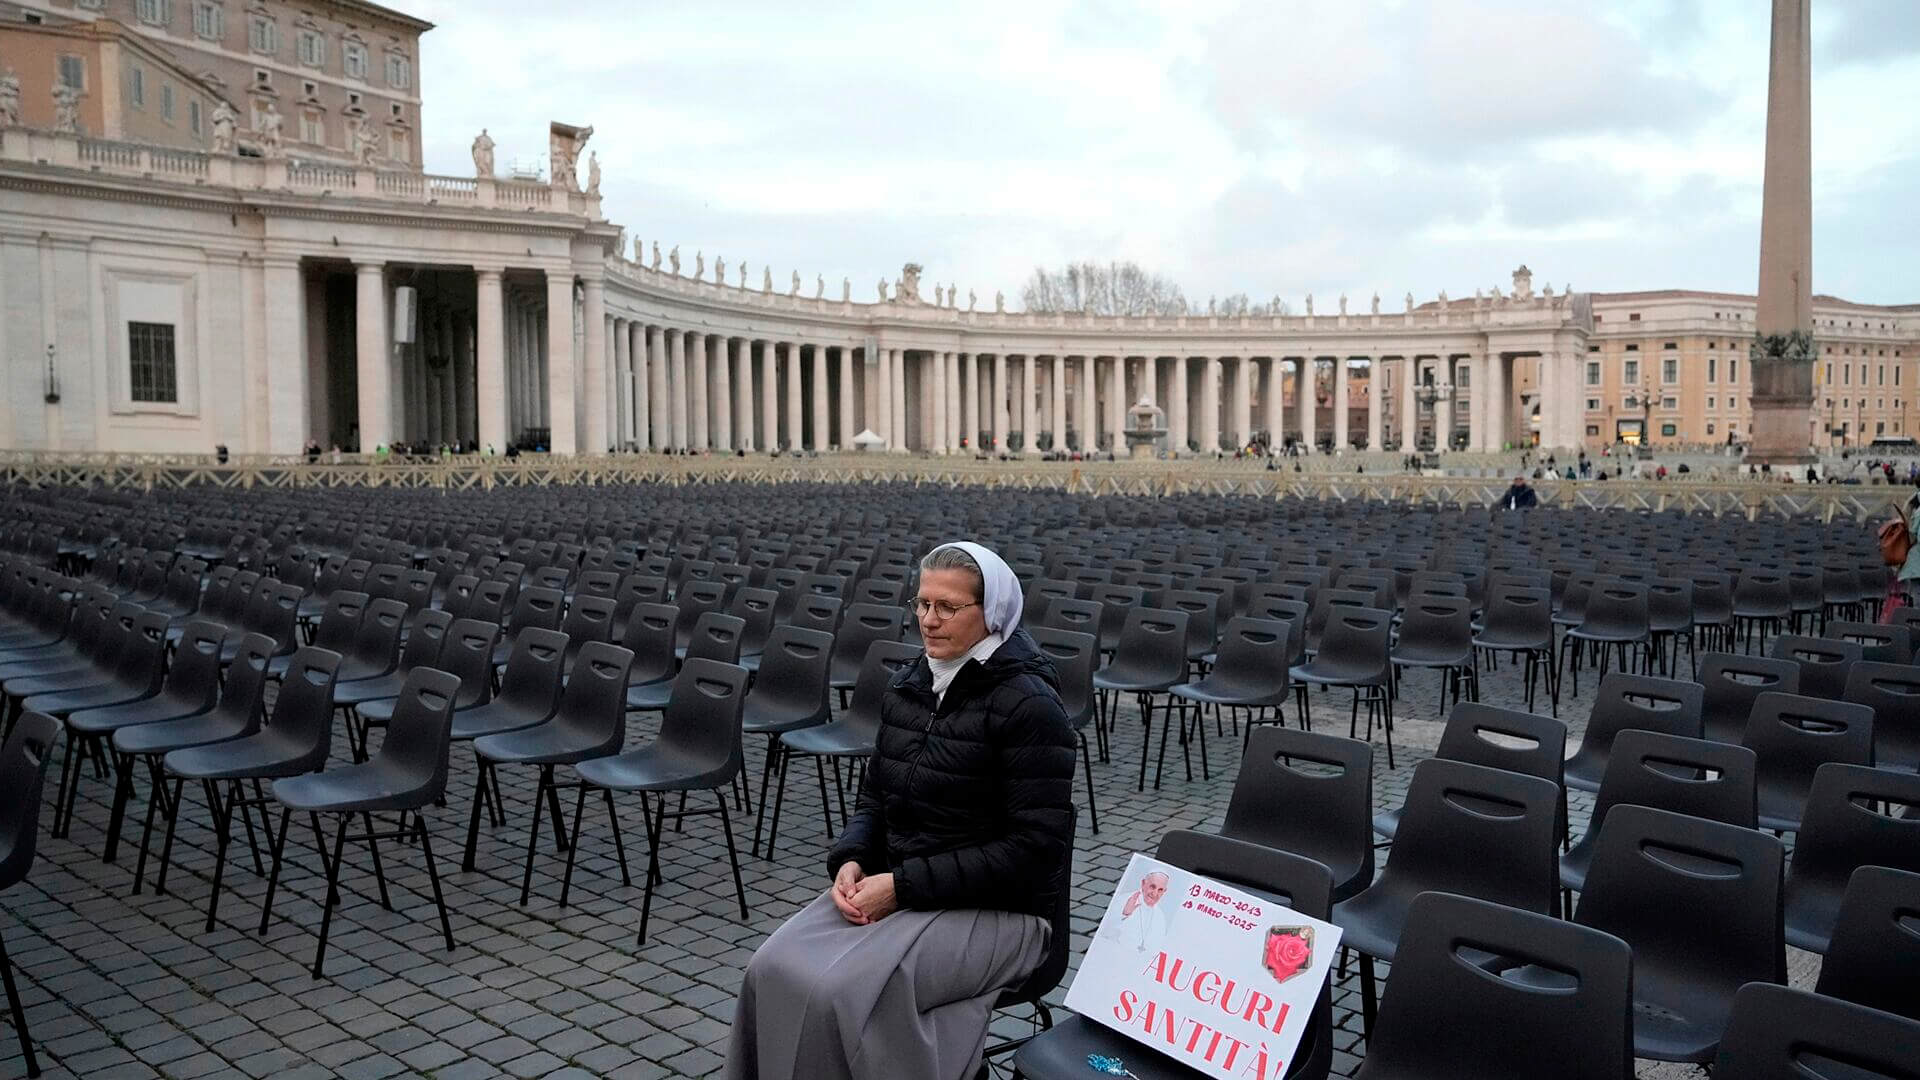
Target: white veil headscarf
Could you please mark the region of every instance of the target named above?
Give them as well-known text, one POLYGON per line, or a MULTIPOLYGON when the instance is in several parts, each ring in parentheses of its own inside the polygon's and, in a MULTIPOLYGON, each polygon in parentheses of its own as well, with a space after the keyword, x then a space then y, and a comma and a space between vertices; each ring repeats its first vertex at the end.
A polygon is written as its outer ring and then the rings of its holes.
POLYGON ((927 656, 936 697, 943 699, 945 690, 968 660, 986 660, 1018 629, 1024 605, 1023 594, 1016 576, 1006 562, 992 550, 974 542, 959 541, 939 544, 928 553, 928 557, 946 548, 956 548, 967 554, 977 566, 983 580, 982 603, 988 634, 964 655, 948 660, 939 660, 927 656))

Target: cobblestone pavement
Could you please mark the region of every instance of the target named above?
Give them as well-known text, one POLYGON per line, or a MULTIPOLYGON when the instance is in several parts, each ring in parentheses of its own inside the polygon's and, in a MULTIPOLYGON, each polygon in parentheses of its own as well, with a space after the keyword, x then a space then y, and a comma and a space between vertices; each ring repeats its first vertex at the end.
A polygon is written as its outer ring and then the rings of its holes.
MULTIPOLYGON (((6 893, 0 929, 18 969, 33 1031, 50 1077, 346 1077, 363 1080, 410 1074, 453 1080, 500 1076, 700 1077, 721 1069, 740 974, 759 941, 824 888, 824 834, 816 779, 793 771, 775 859, 749 857, 752 821, 735 815, 751 918, 739 921, 718 819, 690 818, 683 834, 669 831, 647 945, 635 947, 644 841, 637 799, 619 805, 636 886, 622 885, 605 811, 588 805, 569 907, 558 905, 563 860, 543 836, 529 904, 517 903, 535 776, 531 770, 502 770, 510 821, 503 829, 483 829, 476 873, 457 872, 474 777, 470 757, 457 750, 448 806, 428 816, 459 947, 449 954, 442 943, 418 847, 382 845, 395 910, 382 910, 364 847, 350 851, 323 980, 309 974, 324 882, 310 831, 296 824, 270 930, 256 934, 264 885, 237 827, 216 930, 203 932, 214 852, 207 812, 197 790, 188 792, 168 895, 130 895, 143 802, 135 802, 117 864, 100 862, 109 787, 88 774, 70 840, 45 840, 30 881, 6 893)), ((1212 739, 1211 780, 1186 780, 1171 746, 1164 786, 1136 794, 1140 728, 1129 704, 1115 733, 1112 763, 1094 765, 1101 831, 1092 835, 1082 814, 1077 845, 1074 950, 1076 961, 1130 853, 1150 850, 1167 829, 1218 829, 1238 762, 1238 739, 1212 739)), ((1395 771, 1376 766, 1376 805, 1402 802, 1413 764, 1431 755, 1439 730, 1434 676, 1415 672, 1403 684, 1395 771)), ((1350 1075, 1363 1056, 1357 974, 1336 989, 1336 1073, 1350 1075)), ((1522 694, 1517 670, 1505 665, 1484 677, 1483 700, 1518 707, 1522 694)), ((10 1025, 0 1026, 0 1078, 25 1075, 10 1025)), ((1315 695, 1321 731, 1338 729, 1346 697, 1315 695)), ((1812 985, 1818 957, 1790 952, 1795 985, 1812 985)), ((1578 737, 1590 696, 1561 704, 1578 737)), ((1591 797, 1574 792, 1574 831, 1583 831, 1591 797)), ((1694 1070, 1643 1064, 1642 1077, 1680 1077, 1694 1070)), ((1002 1016, 995 1030, 1017 1035, 1025 1024, 1002 1016)), ((757 783, 762 755, 752 746, 747 769, 757 783)), ((632 743, 651 737, 653 724, 632 727, 632 743)))

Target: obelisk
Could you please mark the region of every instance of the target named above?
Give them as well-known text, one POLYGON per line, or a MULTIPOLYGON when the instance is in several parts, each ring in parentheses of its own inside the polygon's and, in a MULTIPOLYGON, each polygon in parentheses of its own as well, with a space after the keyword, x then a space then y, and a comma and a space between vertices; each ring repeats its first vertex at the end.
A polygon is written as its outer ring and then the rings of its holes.
POLYGON ((1777 464, 1810 462, 1813 350, 1811 301, 1811 173, 1810 0, 1773 0, 1762 220, 1755 339, 1750 349, 1753 382, 1750 460, 1777 464))

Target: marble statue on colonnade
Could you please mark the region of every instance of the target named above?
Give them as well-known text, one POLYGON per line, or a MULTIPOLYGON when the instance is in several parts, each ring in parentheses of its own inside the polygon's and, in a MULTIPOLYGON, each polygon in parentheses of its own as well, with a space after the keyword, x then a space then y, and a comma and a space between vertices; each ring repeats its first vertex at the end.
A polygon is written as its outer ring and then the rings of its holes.
POLYGON ((879 302, 885 303, 889 301, 888 288, 883 276, 878 283, 877 289, 879 302))
POLYGON ((944 306, 944 291, 941 285, 936 284, 934 288, 934 306, 939 307, 944 306))
POLYGON ((1314 303, 1313 296, 1310 292, 1305 295, 1305 315, 1311 318, 1314 314, 1314 303))
POLYGON ((600 190, 601 178, 601 169, 597 159, 597 151, 589 155, 588 183, 585 190, 586 194, 598 196, 600 190))
POLYGON ((739 272, 739 289, 744 292, 748 287, 748 266, 743 259, 738 268, 739 272))
POLYGON ((654 240, 651 246, 651 267, 654 271, 658 271, 661 267, 662 261, 662 256, 658 240, 654 240))
POLYGON ((792 273, 789 296, 797 298, 799 294, 801 286, 801 279, 799 271, 796 268, 792 273))
POLYGON ((1439 309, 1443 311, 1447 310, 1449 303, 1448 293, 1443 289, 1438 293, 1437 300, 1439 309))
POLYGON ((842 304, 850 303, 851 287, 849 278, 843 276, 842 289, 842 304))
POLYGON ((482 132, 474 139, 471 148, 476 178, 491 179, 494 174, 495 160, 494 155, 495 143, 488 133, 487 129, 483 128, 482 132))
POLYGON ((1376 316, 1381 313, 1381 298, 1376 290, 1371 297, 1371 314, 1376 316))
POLYGON ((581 157, 594 131, 593 126, 575 127, 556 121, 550 124, 550 185, 578 192, 578 169, 581 157))
POLYGON ((825 285, 823 274, 817 274, 816 281, 816 290, 814 299, 819 300, 823 298, 825 285))
POLYGON ((1409 291, 1405 297, 1405 309, 1408 314, 1413 313, 1415 306, 1415 301, 1412 293, 1409 291))
POLYGON ((773 286, 770 266, 763 267, 763 277, 762 292, 767 295, 771 295, 773 286))
POLYGON ((696 251, 695 269, 693 276, 696 281, 704 281, 705 269, 705 264, 703 250, 696 251))
POLYGON ((256 132, 261 145, 263 156, 270 159, 277 159, 285 156, 282 140, 283 119, 272 102, 268 102, 265 110, 260 116, 256 132))
POLYGON ((1348 300, 1347 296, 1344 292, 1339 295, 1339 315, 1343 317, 1348 314, 1348 300))
POLYGON ((908 263, 903 266, 902 276, 895 282, 895 291, 894 302, 899 303, 918 304, 922 303, 919 291, 919 278, 923 268, 919 263, 908 263))
POLYGON ((995 299, 995 313, 1005 313, 1005 300, 1003 291, 996 290, 995 299))
POLYGON ((714 280, 715 284, 724 286, 725 282, 725 266, 724 257, 716 255, 715 264, 715 276, 714 280))
POLYGON ((671 276, 680 277, 681 264, 678 245, 676 243, 671 249, 669 253, 669 265, 671 276))
POLYGON ((974 311, 976 307, 976 295, 974 289, 969 289, 969 304, 967 309, 970 313, 974 311))
POLYGON ((54 104, 54 130, 59 133, 70 134, 78 134, 79 128, 78 93, 72 88, 63 84, 57 84, 53 89, 52 93, 54 104))
POLYGON ((225 100, 219 100, 212 114, 213 138, 213 153, 230 154, 234 152, 236 121, 235 113, 225 100))
POLYGON ((20 123, 21 81, 9 68, 4 75, 0 75, 0 127, 15 126, 20 123))

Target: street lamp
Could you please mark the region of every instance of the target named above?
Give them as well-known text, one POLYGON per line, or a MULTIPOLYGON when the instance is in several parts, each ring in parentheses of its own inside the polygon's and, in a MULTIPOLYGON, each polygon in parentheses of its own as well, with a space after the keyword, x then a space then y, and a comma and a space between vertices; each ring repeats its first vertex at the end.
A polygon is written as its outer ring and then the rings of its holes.
MULTIPOLYGON (((1422 403, 1430 407, 1434 420, 1434 449, 1438 451, 1449 449, 1451 431, 1442 432, 1438 407, 1441 402, 1451 403, 1454 395, 1454 385, 1450 382, 1433 383, 1431 372, 1427 372, 1425 381, 1415 388, 1416 397, 1422 403)), ((1451 415, 1446 426, 1451 427, 1451 415)))
POLYGON ((1624 403, 1626 409, 1631 410, 1638 408, 1643 412, 1643 422, 1639 442, 1640 447, 1649 447, 1651 440, 1651 429, 1652 387, 1650 371, 1643 371, 1641 381, 1636 394, 1629 394, 1624 403))

